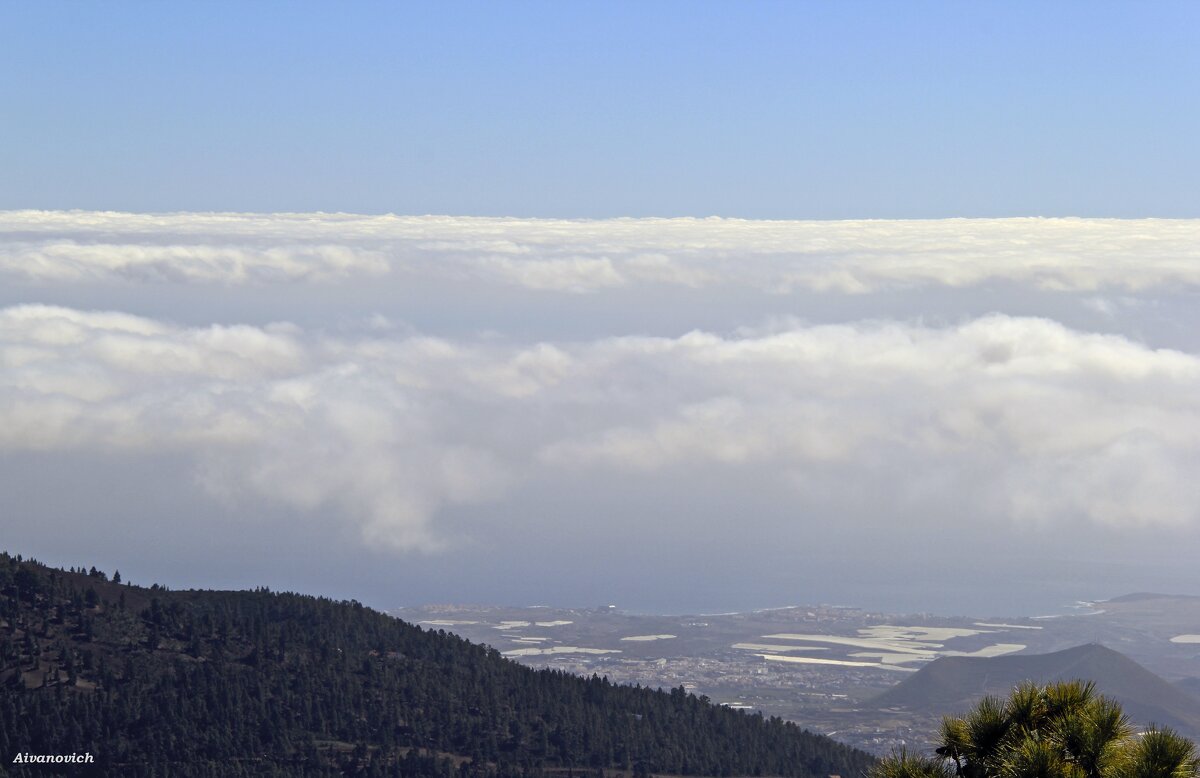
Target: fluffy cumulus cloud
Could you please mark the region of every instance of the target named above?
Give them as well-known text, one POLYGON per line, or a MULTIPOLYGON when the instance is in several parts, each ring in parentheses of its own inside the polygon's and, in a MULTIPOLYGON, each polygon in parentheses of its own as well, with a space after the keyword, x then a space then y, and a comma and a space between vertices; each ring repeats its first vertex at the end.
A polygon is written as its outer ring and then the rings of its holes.
POLYGON ((401 549, 437 547, 427 523, 439 506, 487 497, 504 478, 503 469, 471 439, 457 434, 445 415, 457 410, 427 389, 447 345, 415 339, 390 345, 368 344, 358 347, 308 337, 291 326, 182 328, 122 314, 89 312, 43 306, 17 306, 0 312, 0 447, 9 450, 36 450, 181 452, 195 460, 197 478, 212 494, 236 501, 245 490, 300 510, 328 508, 359 525, 366 539, 401 549))
MULTIPOLYGON (((321 214, 144 214, 0 212, 0 458, 5 464, 0 527, 20 551, 55 556, 64 541, 95 547, 112 562, 165 555, 160 568, 207 583, 210 569, 258 582, 280 538, 303 571, 287 580, 319 592, 342 574, 424 588, 413 597, 524 600, 518 581, 570 577, 586 602, 611 578, 640 577, 654 549, 678 545, 679 557, 771 572, 745 584, 748 604, 778 601, 776 587, 828 582, 826 596, 841 599, 853 567, 906 578, 948 542, 1010 576, 1005 558, 1030 574, 1037 598, 1061 596, 1059 559, 1071 555, 1126 564, 1128 587, 1154 589, 1146 571, 1196 580, 1188 554, 1200 530, 1200 371, 1200 221, 1053 219, 819 222, 757 222, 723 219, 538 220, 321 214)), ((704 591, 710 568, 681 562, 669 574, 683 589, 704 591)), ((945 578, 935 564, 922 579, 940 592, 945 578)))
POLYGON ((966 288, 1000 280, 1048 290, 1135 293, 1178 286, 1200 287, 1200 220, 1000 219, 905 221, 752 221, 713 218, 582 220, 372 216, 336 214, 141 214, 19 211, 0 213, 0 276, 45 284, 109 281, 230 284, 323 283, 339 279, 381 279, 398 286, 416 278, 468 281, 561 293, 583 293, 615 288, 674 286, 695 289, 747 288, 768 294, 801 290, 847 294, 926 287, 966 288))
POLYGON ((625 478, 752 470, 778 482, 800 504, 827 483, 875 483, 881 510, 900 501, 931 505, 951 494, 969 495, 982 519, 1044 525, 1066 518, 1122 528, 1200 523, 1200 484, 1193 476, 1200 457, 1200 357, 1180 351, 1156 350, 1124 337, 1079 332, 1045 319, 992 315, 941 328, 892 321, 822 326, 788 322, 769 331, 729 336, 696 331, 679 337, 616 336, 577 341, 520 342, 494 337, 452 339, 370 329, 330 332, 291 325, 186 327, 126 314, 20 304, 0 310, 0 447, 3 451, 174 452, 191 461, 200 488, 220 500, 266 499, 299 513, 334 515, 368 544, 399 550, 437 550, 459 539, 440 520, 452 506, 503 502, 521 485, 573 474, 616 486, 625 478))

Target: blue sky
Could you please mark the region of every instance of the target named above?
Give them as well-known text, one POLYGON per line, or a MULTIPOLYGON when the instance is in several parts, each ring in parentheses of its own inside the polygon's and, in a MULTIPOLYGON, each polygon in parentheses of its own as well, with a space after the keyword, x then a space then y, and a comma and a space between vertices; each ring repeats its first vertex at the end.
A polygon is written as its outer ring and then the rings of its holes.
POLYGON ((0 69, 5 105, 0 114, 0 208, 287 211, 588 217, 715 214, 756 218, 858 218, 1039 215, 1184 217, 1200 215, 1200 100, 1199 6, 1193 3, 250 3, 7 3, 0 6, 0 69))

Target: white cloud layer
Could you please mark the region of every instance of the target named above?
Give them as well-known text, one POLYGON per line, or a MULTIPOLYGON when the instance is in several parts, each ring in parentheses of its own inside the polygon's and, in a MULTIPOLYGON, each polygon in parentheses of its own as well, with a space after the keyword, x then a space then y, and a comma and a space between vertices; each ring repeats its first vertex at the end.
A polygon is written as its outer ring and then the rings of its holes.
POLYGON ((800 506, 833 483, 871 485, 824 494, 834 507, 872 495, 881 514, 900 503, 935 506, 956 502, 977 506, 976 520, 1045 524, 1082 519, 1117 528, 1198 525, 1200 515, 1200 357, 1179 351, 1155 350, 1123 337, 1078 332, 1048 320, 992 315, 942 329, 897 322, 812 326, 792 324, 764 333, 727 337, 697 331, 677 338, 625 337, 519 345, 500 340, 456 340, 370 331, 334 336, 289 325, 185 327, 124 314, 24 304, 0 310, 0 451, 173 452, 192 458, 200 485, 233 504, 248 495, 301 511, 337 516, 372 546, 433 551, 456 539, 438 523, 448 507, 508 500, 517 486, 581 472, 616 489, 629 477, 669 475, 663 485, 750 468, 779 482, 800 506))
POLYGON ((397 285, 415 277, 458 280, 569 294, 658 284, 694 288, 749 288, 772 294, 800 290, 858 293, 912 287, 969 287, 1000 280, 1048 290, 1137 292, 1179 286, 1200 287, 1200 220, 1041 219, 1037 218, 900 221, 754 221, 712 218, 580 220, 280 214, 183 213, 154 215, 96 212, 0 211, 0 276, 48 283, 114 281, 185 283, 256 284, 388 276, 397 285))

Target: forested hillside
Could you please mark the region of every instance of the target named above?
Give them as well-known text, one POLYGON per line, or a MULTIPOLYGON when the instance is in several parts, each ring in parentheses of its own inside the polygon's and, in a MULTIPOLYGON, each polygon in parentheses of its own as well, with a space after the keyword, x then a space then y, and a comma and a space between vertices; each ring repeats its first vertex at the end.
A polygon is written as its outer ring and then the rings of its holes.
POLYGON ((441 632, 427 631, 352 602, 269 592, 172 591, 124 585, 95 570, 55 570, 0 553, 0 773, 46 775, 45 768, 12 763, 17 754, 93 753, 96 774, 143 776, 310 775, 535 775, 548 772, 598 775, 603 770, 694 775, 860 776, 870 766, 871 757, 785 722, 722 708, 677 689, 665 692, 523 667, 489 649, 441 632))

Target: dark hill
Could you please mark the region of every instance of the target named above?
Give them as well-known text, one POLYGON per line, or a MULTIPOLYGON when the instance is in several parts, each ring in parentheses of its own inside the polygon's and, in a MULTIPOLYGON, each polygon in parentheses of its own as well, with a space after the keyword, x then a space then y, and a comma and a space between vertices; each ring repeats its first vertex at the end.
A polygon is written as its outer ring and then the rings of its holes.
POLYGON ((524 667, 491 650, 440 631, 428 631, 352 602, 269 592, 172 591, 117 584, 96 572, 54 570, 0 553, 0 774, 45 775, 40 768, 12 763, 16 754, 94 754, 92 774, 131 776, 480 776, 599 775, 607 770, 698 775, 861 776, 872 761, 870 756, 780 720, 726 709, 677 689, 666 692, 524 667))
POLYGON ((1175 685, 1186 693, 1200 700, 1200 677, 1190 677, 1176 682, 1175 685))
POLYGON ((1032 655, 1018 654, 992 658, 960 657, 939 658, 871 702, 881 708, 898 707, 930 713, 951 713, 968 708, 973 701, 986 694, 1004 696, 1021 681, 1046 682, 1077 679, 1093 680, 1100 692, 1118 700, 1132 720, 1141 724, 1155 723, 1172 727, 1193 738, 1200 734, 1200 701, 1147 670, 1126 656, 1098 644, 1088 644, 1048 654, 1032 655))

